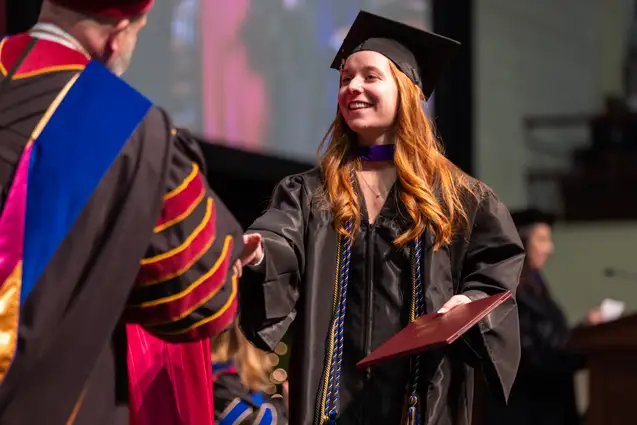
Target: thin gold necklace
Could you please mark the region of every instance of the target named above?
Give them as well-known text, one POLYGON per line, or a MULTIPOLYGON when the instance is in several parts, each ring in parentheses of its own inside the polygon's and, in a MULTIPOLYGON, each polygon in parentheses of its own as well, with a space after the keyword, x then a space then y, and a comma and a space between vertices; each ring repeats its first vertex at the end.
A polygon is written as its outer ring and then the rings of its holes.
POLYGON ((388 189, 384 189, 381 191, 375 190, 370 184, 361 172, 359 170, 358 175, 359 175, 370 190, 375 195, 377 200, 378 199, 382 197, 381 196, 388 193, 388 189))

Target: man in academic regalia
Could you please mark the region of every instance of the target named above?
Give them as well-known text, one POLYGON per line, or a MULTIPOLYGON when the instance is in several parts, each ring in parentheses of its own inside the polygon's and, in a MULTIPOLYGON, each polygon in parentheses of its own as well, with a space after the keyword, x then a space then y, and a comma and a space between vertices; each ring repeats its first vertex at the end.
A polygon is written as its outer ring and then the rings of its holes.
POLYGON ((244 249, 240 226, 207 185, 197 144, 186 132, 175 130, 166 114, 117 77, 126 69, 153 0, 45 0, 39 22, 28 32, 0 40, 0 210, 0 423, 4 425, 43 424, 126 424, 145 425, 211 423, 209 336, 222 332, 235 318, 238 268, 233 268, 244 249))

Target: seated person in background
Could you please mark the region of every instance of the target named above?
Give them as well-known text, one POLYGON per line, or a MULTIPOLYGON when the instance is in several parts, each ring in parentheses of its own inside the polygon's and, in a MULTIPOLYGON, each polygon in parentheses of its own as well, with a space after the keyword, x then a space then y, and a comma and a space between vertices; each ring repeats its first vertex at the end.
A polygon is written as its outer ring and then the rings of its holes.
MULTIPOLYGON (((526 257, 517 293, 522 354, 518 374, 511 391, 508 407, 493 397, 487 397, 485 408, 486 417, 485 424, 492 425, 537 425, 574 425, 580 423, 576 402, 573 377, 576 371, 584 366, 584 358, 567 350, 565 346, 570 333, 566 318, 561 308, 553 298, 541 274, 544 265, 553 252, 552 229, 554 217, 549 214, 536 210, 513 212, 512 216, 526 250, 526 257)), ((590 311, 583 325, 592 325, 600 322, 598 308, 590 311)))
POLYGON ((236 321, 233 327, 211 341, 213 368, 213 387, 215 418, 215 425, 259 424, 264 425, 284 425, 288 423, 287 416, 287 382, 284 383, 284 398, 269 397, 263 391, 271 385, 268 374, 272 369, 266 353, 254 347, 246 340, 236 321))

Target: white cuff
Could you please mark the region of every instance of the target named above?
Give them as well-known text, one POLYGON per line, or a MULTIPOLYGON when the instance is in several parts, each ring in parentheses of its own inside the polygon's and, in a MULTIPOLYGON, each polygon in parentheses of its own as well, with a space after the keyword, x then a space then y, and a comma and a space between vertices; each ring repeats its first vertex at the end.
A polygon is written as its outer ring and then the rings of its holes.
POLYGON ((249 265, 253 267, 259 266, 263 261, 265 256, 265 253, 263 249, 263 245, 261 246, 263 254, 261 258, 258 262, 251 264, 249 265))

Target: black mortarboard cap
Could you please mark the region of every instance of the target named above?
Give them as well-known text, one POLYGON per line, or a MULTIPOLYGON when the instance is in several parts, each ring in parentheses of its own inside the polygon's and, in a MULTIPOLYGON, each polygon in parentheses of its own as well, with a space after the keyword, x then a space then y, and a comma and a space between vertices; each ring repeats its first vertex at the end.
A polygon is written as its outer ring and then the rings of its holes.
POLYGON ((550 213, 531 208, 532 209, 528 209, 512 212, 511 215, 513 220, 517 228, 520 229, 527 226, 537 224, 546 224, 552 227, 556 219, 554 215, 550 213))
POLYGON ((350 55, 359 51, 375 51, 382 54, 392 61, 410 80, 420 87, 426 99, 430 97, 439 78, 444 68, 460 45, 457 41, 398 22, 364 11, 360 11, 344 40, 331 66, 334 69, 339 69, 341 65, 350 55))

